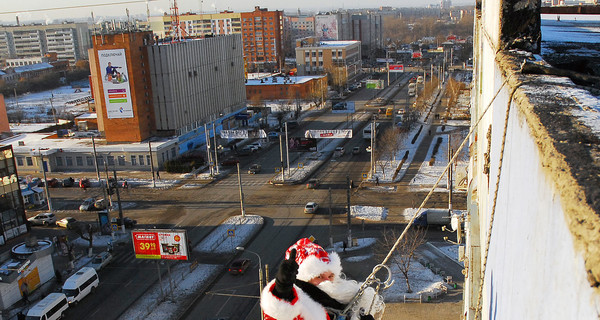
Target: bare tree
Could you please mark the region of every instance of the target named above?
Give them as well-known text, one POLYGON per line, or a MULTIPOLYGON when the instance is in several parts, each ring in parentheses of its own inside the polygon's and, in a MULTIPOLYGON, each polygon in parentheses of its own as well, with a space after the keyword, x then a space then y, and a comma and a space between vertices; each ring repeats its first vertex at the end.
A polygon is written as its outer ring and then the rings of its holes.
POLYGON ((345 67, 341 66, 331 66, 326 70, 328 74, 331 84, 340 94, 340 96, 342 95, 343 91, 343 87, 346 85, 347 81, 347 71, 345 67))
POLYGON ((97 231, 97 229, 91 224, 76 224, 73 230, 76 233, 83 239, 88 241, 89 245, 88 246, 88 255, 90 258, 93 254, 93 233, 97 231))
POLYGON ((384 131, 379 140, 378 146, 376 154, 377 162, 376 162, 379 166, 384 177, 386 176, 385 168, 392 164, 395 160, 397 154, 399 150, 399 140, 398 142, 399 134, 393 128, 389 128, 384 131))
POLYGON ((327 86, 319 80, 315 81, 313 81, 313 83, 308 94, 308 97, 311 102, 315 104, 315 106, 320 106, 322 101, 323 101, 325 96, 326 96, 327 86))
MULTIPOLYGON (((409 273, 411 265, 415 258, 415 254, 418 247, 426 242, 425 237, 425 229, 410 228, 407 232, 404 237, 400 242, 395 253, 390 261, 398 267, 405 279, 408 293, 412 292, 409 279, 409 273)), ((376 252, 377 256, 382 257, 386 255, 392 248, 394 244, 399 237, 401 232, 395 229, 384 231, 383 237, 376 248, 376 252)))

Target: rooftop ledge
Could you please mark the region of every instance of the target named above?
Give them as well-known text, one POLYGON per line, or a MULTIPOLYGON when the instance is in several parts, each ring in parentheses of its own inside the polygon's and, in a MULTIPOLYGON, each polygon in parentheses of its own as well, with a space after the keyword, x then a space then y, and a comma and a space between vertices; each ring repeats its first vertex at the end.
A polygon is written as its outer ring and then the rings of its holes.
POLYGON ((588 274, 588 280, 593 287, 600 288, 600 110, 599 89, 592 87, 598 83, 587 86, 577 85, 568 77, 545 74, 533 74, 521 72, 525 60, 544 70, 551 70, 546 62, 534 59, 532 54, 521 51, 503 51, 498 54, 496 60, 506 79, 509 92, 515 89, 513 100, 514 105, 525 118, 534 138, 538 145, 544 166, 560 194, 567 221, 577 247, 583 253, 588 274))

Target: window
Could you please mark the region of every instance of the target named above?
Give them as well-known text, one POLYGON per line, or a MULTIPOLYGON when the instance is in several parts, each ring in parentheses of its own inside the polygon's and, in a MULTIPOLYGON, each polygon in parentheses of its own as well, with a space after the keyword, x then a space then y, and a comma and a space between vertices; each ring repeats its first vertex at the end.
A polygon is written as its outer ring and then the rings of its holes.
POLYGON ((176 157, 176 150, 177 149, 173 148, 171 150, 171 155, 173 159, 176 157))
POLYGON ((139 163, 142 167, 144 164, 144 157, 143 155, 139 155, 138 160, 139 158, 139 163))
POLYGON ((115 162, 114 160, 114 156, 110 155, 111 156, 107 156, 107 164, 110 166, 114 166, 115 162))
POLYGON ((90 156, 86 156, 86 162, 87 166, 92 166, 94 165, 93 158, 90 156))
POLYGON ((135 155, 131 155, 131 165, 133 166, 137 165, 136 155, 135 157, 135 155))
POLYGON ((146 162, 150 165, 151 164, 150 155, 146 155, 146 162))
POLYGON ((56 157, 56 165, 60 167, 64 166, 63 165, 63 158, 61 157, 56 157))
POLYGON ((16 157, 17 161, 17 165, 19 166, 23 166, 24 164, 23 157, 16 157))
POLYGON ((104 158, 100 156, 98 158, 97 156, 97 161, 99 166, 103 166, 104 164, 104 158))
POLYGON ((119 156, 118 159, 118 165, 121 166, 125 166, 125 157, 123 156, 119 156))
POLYGON ((83 157, 81 156, 76 156, 76 165, 79 166, 83 166, 83 157))
POLYGON ((33 162, 32 157, 26 157, 26 162, 28 166, 33 166, 33 162))
POLYGON ((69 156, 67 157, 66 158, 66 164, 68 167, 72 167, 73 165, 73 158, 69 156))

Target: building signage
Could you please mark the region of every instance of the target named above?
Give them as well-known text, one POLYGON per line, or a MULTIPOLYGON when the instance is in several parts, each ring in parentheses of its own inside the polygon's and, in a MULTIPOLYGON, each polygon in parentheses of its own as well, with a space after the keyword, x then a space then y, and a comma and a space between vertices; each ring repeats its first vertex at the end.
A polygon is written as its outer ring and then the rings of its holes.
POLYGON ((404 68, 403 65, 389 65, 389 71, 392 72, 404 72, 404 68))
POLYGON ((267 133, 263 130, 256 130, 252 131, 244 130, 221 130, 219 134, 220 134, 221 138, 228 139, 237 139, 258 138, 267 138, 267 133))
POLYGON ((169 230, 153 229, 151 230, 147 230, 133 231, 132 234, 134 250, 137 259, 154 259, 177 260, 188 260, 187 236, 185 230, 169 230))
POLYGON ((288 148, 290 152, 318 151, 317 150, 317 143, 316 139, 312 138, 296 137, 290 137, 288 143, 288 148))
POLYGON ((134 117, 132 103, 132 99, 129 80, 130 79, 127 67, 127 63, 124 49, 116 49, 112 50, 98 50, 98 61, 100 65, 106 108, 106 114, 109 119, 124 118, 130 118, 134 117))
POLYGON ((366 88, 369 89, 382 89, 384 88, 384 84, 383 80, 367 80, 366 84, 366 88))
POLYGON ((345 138, 349 139, 352 138, 352 130, 350 129, 343 129, 341 130, 307 130, 305 134, 306 138, 323 138, 327 139, 328 138, 333 139, 340 138, 344 139, 345 138))

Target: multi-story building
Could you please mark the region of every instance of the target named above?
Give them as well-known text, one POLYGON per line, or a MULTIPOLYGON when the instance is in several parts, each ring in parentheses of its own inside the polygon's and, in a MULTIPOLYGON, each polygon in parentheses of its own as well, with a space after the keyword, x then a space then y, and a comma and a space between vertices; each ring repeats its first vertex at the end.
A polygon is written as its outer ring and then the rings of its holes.
POLYGON ((7 240, 15 237, 28 231, 24 206, 17 171, 17 167, 13 153, 12 145, 4 145, 0 147, 0 177, 2 182, 0 188, 0 241, 0 245, 4 245, 7 240))
POLYGON ((298 76, 280 77, 274 76, 260 79, 252 79, 247 81, 246 86, 246 92, 247 100, 252 101, 274 100, 285 99, 294 99, 307 100, 314 99, 318 100, 326 94, 327 84, 327 76, 298 76))
POLYGON ((305 38, 297 41, 296 56, 297 69, 299 75, 308 75, 323 74, 334 69, 337 72, 343 71, 342 78, 348 80, 353 78, 361 72, 362 66, 360 41, 319 41, 315 38, 305 38))
POLYGON ((370 13, 362 14, 357 14, 351 16, 351 39, 361 41, 362 51, 365 56, 371 56, 374 51, 384 48, 383 29, 383 16, 380 14, 370 13))
POLYGON ((285 30, 289 33, 291 42, 295 43, 296 40, 302 38, 311 37, 315 35, 315 16, 284 16, 284 26, 285 30))
MULTIPOLYGON (((241 13, 237 13, 230 11, 223 11, 223 12, 211 14, 201 14, 185 13, 179 15, 179 20, 180 26, 186 36, 191 37, 203 37, 206 35, 224 35, 237 33, 241 33, 241 13)), ((172 35, 174 28, 173 24, 175 20, 173 16, 165 14, 166 15, 150 17, 148 23, 149 28, 160 38, 166 38, 172 35)))
POLYGON ((72 64, 81 59, 87 59, 87 50, 90 46, 88 27, 87 23, 65 23, 61 24, 41 25, 0 26, 0 60, 5 60, 9 58, 26 58, 42 56, 48 52, 56 52, 58 59, 67 59, 72 64))
POLYGON ((254 65, 260 68, 261 65, 268 65, 278 67, 282 67, 284 58, 283 53, 282 35, 283 31, 283 11, 269 11, 265 8, 255 7, 254 12, 246 12, 241 14, 242 22, 242 30, 244 50, 244 55, 247 63, 254 65))
POLYGON ((166 135, 181 134, 195 130, 200 126, 221 114, 228 114, 245 107, 246 98, 244 84, 244 64, 242 55, 241 34, 204 38, 172 43, 156 44, 147 47, 150 67, 149 82, 152 88, 153 112, 156 122, 157 131, 166 135))
POLYGON ((93 48, 89 50, 90 67, 93 93, 94 93, 99 131, 103 132, 108 142, 138 142, 147 139, 156 132, 152 100, 152 90, 147 45, 153 44, 152 32, 124 32, 118 33, 93 35, 93 48))

